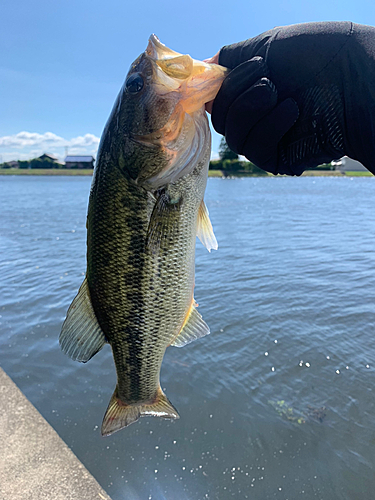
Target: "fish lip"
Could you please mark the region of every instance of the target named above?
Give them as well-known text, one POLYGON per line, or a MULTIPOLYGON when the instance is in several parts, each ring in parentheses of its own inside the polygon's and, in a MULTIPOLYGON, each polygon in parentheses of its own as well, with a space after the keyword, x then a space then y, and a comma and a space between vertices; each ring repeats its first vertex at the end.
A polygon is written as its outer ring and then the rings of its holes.
POLYGON ((156 34, 151 34, 148 41, 148 45, 145 52, 149 56, 154 59, 158 59, 159 58, 160 46, 163 45, 160 41, 156 34))
POLYGON ((157 60, 176 57, 182 55, 177 52, 170 49, 160 41, 156 34, 151 34, 149 38, 147 47, 145 51, 146 55, 150 57, 155 60, 157 60))

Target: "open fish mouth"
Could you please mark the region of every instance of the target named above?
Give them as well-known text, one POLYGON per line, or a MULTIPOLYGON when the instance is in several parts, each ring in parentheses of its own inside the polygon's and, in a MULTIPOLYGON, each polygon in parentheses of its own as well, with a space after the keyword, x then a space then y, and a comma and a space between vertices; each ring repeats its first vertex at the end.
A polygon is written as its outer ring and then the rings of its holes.
POLYGON ((228 70, 221 66, 193 59, 190 55, 185 55, 172 50, 165 46, 154 33, 149 38, 148 45, 145 52, 150 58, 154 60, 157 66, 162 71, 157 73, 156 78, 156 84, 170 85, 170 90, 176 90, 181 94, 179 102, 185 112, 191 114, 203 107, 205 103, 211 101, 215 97, 228 70))
POLYGON ((148 189, 156 189, 167 183, 175 181, 190 172, 199 159, 199 154, 210 139, 210 135, 204 110, 205 103, 214 99, 228 70, 222 66, 207 63, 193 59, 190 55, 184 55, 170 49, 160 42, 157 36, 153 34, 149 39, 145 54, 152 62, 153 70, 153 80, 152 84, 156 94, 168 98, 168 94, 174 96, 176 103, 167 123, 160 129, 147 135, 133 135, 131 140, 150 146, 161 147, 168 159, 167 165, 159 172, 152 176, 146 177, 141 176, 136 180, 148 189))

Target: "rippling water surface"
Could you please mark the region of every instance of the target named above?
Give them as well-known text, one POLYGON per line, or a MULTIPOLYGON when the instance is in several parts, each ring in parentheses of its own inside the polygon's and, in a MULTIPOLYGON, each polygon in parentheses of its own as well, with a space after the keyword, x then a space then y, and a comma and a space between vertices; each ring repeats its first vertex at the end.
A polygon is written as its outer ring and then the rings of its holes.
POLYGON ((371 178, 259 178, 228 180, 209 179, 206 199, 220 249, 210 254, 197 242, 195 298, 213 334, 182 349, 169 348, 162 367, 162 387, 182 415, 178 421, 145 418, 107 439, 100 436, 100 423, 115 385, 115 370, 108 345, 87 364, 75 363, 60 352, 57 339, 65 313, 82 280, 85 270, 85 223, 90 179, 63 177, 0 177, 0 364, 79 457, 114 500, 175 499, 317 499, 332 500, 372 498, 375 487, 375 209, 375 180, 371 178))

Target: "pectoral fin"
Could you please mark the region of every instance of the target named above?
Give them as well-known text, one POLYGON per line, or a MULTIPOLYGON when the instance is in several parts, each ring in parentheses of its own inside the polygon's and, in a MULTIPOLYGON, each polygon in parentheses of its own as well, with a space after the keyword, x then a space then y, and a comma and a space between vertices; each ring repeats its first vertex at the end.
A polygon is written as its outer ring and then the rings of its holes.
POLYGON ((215 236, 213 230, 211 222, 209 218, 209 214, 206 206, 203 199, 198 210, 198 216, 197 235, 201 242, 206 247, 209 252, 213 249, 218 250, 218 244, 215 236))
POLYGON ((197 306, 193 298, 192 304, 189 311, 185 321, 180 332, 176 338, 172 341, 170 345, 177 347, 182 347, 197 339, 205 336, 211 332, 208 326, 205 322, 200 314, 196 309, 197 306))
POLYGON ((152 193, 151 192, 147 192, 147 210, 148 220, 151 220, 151 218, 156 201, 156 199, 152 193))
POLYGON ((163 191, 160 194, 154 206, 151 216, 148 229, 146 246, 154 253, 157 253, 164 242, 174 238, 176 230, 178 230, 178 224, 175 223, 179 221, 180 215, 180 209, 182 201, 181 198, 177 200, 171 200, 171 199, 168 193, 163 191))
POLYGON ((67 315, 62 327, 59 340, 62 351, 73 359, 82 362, 86 362, 98 352, 103 347, 106 342, 105 336, 98 323, 94 310, 92 306, 88 288, 87 279, 85 278, 77 294, 68 310, 67 315))

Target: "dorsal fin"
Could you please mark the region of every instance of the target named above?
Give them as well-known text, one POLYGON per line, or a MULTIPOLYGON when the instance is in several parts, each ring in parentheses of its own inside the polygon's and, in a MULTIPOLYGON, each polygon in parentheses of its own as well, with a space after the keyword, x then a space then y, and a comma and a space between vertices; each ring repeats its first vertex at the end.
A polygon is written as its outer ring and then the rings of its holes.
POLYGON ((62 326, 59 340, 62 351, 74 360, 86 362, 98 352, 103 347, 106 342, 105 336, 97 321, 95 313, 91 303, 87 279, 85 278, 76 296, 68 309, 66 318, 62 326))

